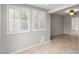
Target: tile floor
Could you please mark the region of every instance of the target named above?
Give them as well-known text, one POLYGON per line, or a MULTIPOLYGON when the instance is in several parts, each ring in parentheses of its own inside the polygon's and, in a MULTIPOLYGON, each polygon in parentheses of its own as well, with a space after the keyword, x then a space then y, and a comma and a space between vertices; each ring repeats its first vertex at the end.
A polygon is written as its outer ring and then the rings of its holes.
POLYGON ((78 54, 78 43, 79 45, 78 40, 79 40, 78 36, 68 35, 62 35, 54 37, 53 36, 52 40, 49 41, 49 42, 39 46, 26 50, 19 53, 20 54, 78 54))

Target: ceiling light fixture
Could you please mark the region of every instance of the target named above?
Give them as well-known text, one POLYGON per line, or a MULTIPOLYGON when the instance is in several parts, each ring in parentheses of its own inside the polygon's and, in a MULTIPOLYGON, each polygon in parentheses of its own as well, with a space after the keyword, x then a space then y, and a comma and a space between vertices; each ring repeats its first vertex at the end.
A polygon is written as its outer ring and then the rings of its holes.
POLYGON ((65 11, 66 15, 72 16, 77 15, 77 14, 79 10, 77 9, 70 9, 65 11))
POLYGON ((76 15, 76 14, 78 10, 79 9, 73 9, 69 10, 69 15, 72 16, 76 15))
POLYGON ((70 17, 71 16, 75 15, 75 11, 74 10, 70 10, 69 13, 70 17))

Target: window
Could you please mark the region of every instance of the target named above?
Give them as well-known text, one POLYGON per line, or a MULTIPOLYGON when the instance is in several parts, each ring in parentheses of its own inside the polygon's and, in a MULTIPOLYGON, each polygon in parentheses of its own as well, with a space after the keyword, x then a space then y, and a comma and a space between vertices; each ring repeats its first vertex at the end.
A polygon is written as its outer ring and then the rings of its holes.
POLYGON ((72 31, 74 32, 78 32, 79 30, 79 17, 73 17, 72 20, 72 31))
POLYGON ((46 16, 47 16, 47 13, 44 11, 43 10, 39 10, 39 9, 32 9, 27 7, 26 8, 23 8, 24 7, 12 6, 12 5, 8 5, 6 10, 7 13, 6 12, 7 24, 6 25, 7 26, 7 31, 6 31, 8 34, 14 34, 14 33, 30 32, 30 27, 32 27, 32 29, 33 31, 43 31, 46 30, 46 16), (32 24, 30 22, 32 22, 32 24), (31 20, 31 21, 30 21, 31 20), (30 24, 31 24, 31 25, 30 24))
POLYGON ((32 27, 33 31, 42 31, 46 30, 46 14, 47 16, 46 12, 38 10, 37 8, 37 10, 35 9, 33 10, 32 11, 32 24, 33 26, 32 27))
POLYGON ((30 17, 31 13, 29 8, 23 8, 25 9, 21 8, 14 7, 10 6, 12 7, 7 7, 7 33, 11 34, 14 33, 28 32, 30 31, 30 17))
POLYGON ((44 12, 40 12, 39 17, 39 30, 46 30, 46 13, 44 12))

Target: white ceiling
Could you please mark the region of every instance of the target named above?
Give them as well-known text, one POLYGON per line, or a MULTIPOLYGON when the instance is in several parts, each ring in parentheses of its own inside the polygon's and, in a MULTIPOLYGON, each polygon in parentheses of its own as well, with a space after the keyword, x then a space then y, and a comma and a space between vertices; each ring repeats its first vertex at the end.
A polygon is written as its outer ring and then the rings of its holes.
POLYGON ((49 11, 47 12, 50 14, 56 14, 65 15, 66 14, 65 11, 71 9, 71 8, 76 9, 78 9, 79 11, 79 5, 75 4, 29 4, 35 7, 41 8, 49 11))
POLYGON ((76 5, 71 7, 63 9, 62 9, 54 13, 57 14, 62 15, 65 16, 63 15, 68 15, 68 11, 72 9, 76 11, 78 14, 79 12, 79 5, 76 5))
POLYGON ((58 8, 64 6, 71 5, 69 4, 30 4, 33 6, 41 8, 48 10, 58 8))

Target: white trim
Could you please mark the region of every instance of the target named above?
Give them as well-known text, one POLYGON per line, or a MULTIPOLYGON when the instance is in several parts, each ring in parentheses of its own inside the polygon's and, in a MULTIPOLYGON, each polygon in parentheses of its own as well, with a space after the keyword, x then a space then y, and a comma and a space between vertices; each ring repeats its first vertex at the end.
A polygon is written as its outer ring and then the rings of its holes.
POLYGON ((19 50, 16 51, 9 54, 17 54, 25 50, 33 48, 41 45, 44 44, 48 43, 50 40, 49 40, 42 42, 38 44, 34 45, 30 47, 19 50))

